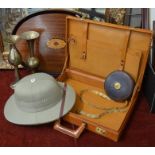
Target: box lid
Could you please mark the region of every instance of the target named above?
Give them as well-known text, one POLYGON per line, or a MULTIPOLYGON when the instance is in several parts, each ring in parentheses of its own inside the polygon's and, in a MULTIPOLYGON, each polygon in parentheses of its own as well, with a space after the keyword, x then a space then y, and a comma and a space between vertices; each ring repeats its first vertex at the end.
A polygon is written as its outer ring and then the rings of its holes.
POLYGON ((125 26, 116 25, 103 22, 98 22, 90 20, 84 20, 79 18, 71 17, 67 17, 67 32, 66 36, 69 41, 67 48, 68 54, 69 55, 68 68, 76 70, 99 77, 104 78, 110 73, 116 70, 123 70, 127 72, 136 80, 140 72, 143 75, 146 64, 152 36, 152 32, 148 30, 132 28, 125 26))

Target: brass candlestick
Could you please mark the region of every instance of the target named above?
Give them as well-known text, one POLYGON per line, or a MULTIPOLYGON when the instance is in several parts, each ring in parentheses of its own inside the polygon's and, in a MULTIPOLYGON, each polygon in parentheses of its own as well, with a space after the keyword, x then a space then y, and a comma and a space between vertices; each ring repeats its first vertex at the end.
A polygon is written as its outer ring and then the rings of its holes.
POLYGON ((38 58, 34 56, 34 46, 35 40, 39 37, 39 33, 34 31, 29 31, 25 32, 21 34, 21 38, 27 41, 28 46, 30 54, 30 56, 27 61, 27 65, 31 68, 33 73, 34 73, 35 69, 38 68, 39 64, 39 60, 38 58))
POLYGON ((15 80, 11 85, 11 87, 20 79, 18 70, 18 66, 20 63, 21 65, 22 59, 21 55, 15 45, 20 39, 21 38, 17 35, 11 35, 10 37, 5 40, 10 44, 10 49, 8 59, 9 63, 13 65, 15 69, 15 80))

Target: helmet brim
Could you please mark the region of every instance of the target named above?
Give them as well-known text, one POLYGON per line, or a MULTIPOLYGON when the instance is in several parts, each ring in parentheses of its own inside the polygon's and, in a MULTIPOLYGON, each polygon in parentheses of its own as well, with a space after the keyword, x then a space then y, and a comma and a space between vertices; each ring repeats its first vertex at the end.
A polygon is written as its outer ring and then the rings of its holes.
MULTIPOLYGON (((15 123, 13 124, 24 125, 36 125, 48 123, 59 119, 60 115, 61 106, 62 102, 62 99, 52 107, 46 110, 38 112, 33 113, 27 112, 24 111, 19 108, 15 102, 14 95, 14 93, 7 101, 4 108, 4 115, 6 119, 10 122, 15 123)), ((64 105, 63 112, 61 115, 62 116, 66 115, 72 108, 73 107, 75 102, 76 96, 75 92, 71 86, 67 84, 66 91, 66 93, 64 105)), ((64 83, 59 82, 59 83, 63 90, 64 83)))

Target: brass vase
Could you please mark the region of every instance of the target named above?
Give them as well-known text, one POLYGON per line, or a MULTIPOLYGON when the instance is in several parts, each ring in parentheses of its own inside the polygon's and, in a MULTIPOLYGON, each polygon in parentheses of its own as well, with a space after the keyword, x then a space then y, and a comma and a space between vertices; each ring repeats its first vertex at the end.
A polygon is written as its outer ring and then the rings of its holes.
POLYGON ((20 39, 21 38, 17 35, 11 35, 8 39, 7 37, 7 41, 10 45, 10 49, 8 59, 9 63, 14 66, 15 70, 15 81, 10 85, 12 86, 20 79, 18 69, 18 65, 21 64, 22 60, 21 54, 19 52, 15 45, 20 39))
POLYGON ((30 69, 31 68, 32 69, 32 73, 34 73, 36 68, 38 68, 39 64, 39 59, 38 58, 33 56, 34 57, 29 57, 27 61, 27 63, 30 69))
POLYGON ((30 56, 27 61, 27 63, 28 67, 32 70, 33 74, 38 67, 39 65, 39 60, 38 58, 34 56, 34 50, 35 40, 39 37, 39 33, 35 31, 29 31, 25 32, 21 34, 21 38, 27 41, 28 46, 30 54, 30 56))

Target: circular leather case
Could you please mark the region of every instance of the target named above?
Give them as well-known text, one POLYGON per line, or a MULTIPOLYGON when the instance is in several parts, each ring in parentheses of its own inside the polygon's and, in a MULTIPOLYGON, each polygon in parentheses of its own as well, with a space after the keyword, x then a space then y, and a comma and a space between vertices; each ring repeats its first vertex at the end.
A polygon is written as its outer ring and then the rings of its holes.
POLYGON ((131 76, 127 73, 123 71, 115 71, 111 73, 107 76, 107 77, 104 84, 104 88, 108 96, 112 99, 116 101, 122 101, 126 100, 130 98, 133 91, 134 85, 134 81, 131 76))

